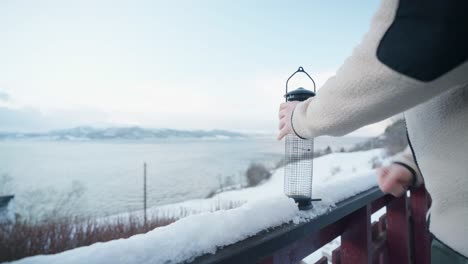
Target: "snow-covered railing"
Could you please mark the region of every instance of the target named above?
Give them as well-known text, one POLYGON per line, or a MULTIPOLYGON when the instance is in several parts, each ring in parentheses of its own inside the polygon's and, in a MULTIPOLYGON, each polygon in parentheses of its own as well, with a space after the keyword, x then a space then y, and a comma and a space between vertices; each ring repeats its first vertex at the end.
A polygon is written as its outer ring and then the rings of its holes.
POLYGON ((302 223, 290 223, 258 234, 219 250, 214 255, 208 254, 197 258, 190 263, 248 263, 277 264, 298 263, 304 258, 339 236, 341 236, 341 246, 333 251, 330 261, 324 256, 316 263, 353 263, 396 263, 400 264, 411 263, 430 263, 430 240, 426 220, 429 198, 424 187, 409 191, 410 195, 397 198, 382 193, 379 189, 375 187, 347 199, 337 204, 335 208, 326 214, 302 223), (381 216, 379 221, 371 224, 371 215, 382 207, 386 207, 386 214, 381 216))

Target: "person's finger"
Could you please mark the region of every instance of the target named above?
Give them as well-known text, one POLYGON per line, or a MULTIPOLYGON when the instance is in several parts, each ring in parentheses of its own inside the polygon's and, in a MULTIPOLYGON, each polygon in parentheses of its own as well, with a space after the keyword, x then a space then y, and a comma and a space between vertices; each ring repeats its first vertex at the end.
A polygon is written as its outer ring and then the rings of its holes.
POLYGON ((386 181, 391 185, 395 185, 400 184, 399 181, 398 173, 393 170, 389 170, 389 171, 386 177, 386 181))
POLYGON ((399 173, 396 171, 392 171, 388 177, 388 179, 387 179, 390 190, 389 192, 393 195, 397 197, 401 196, 402 194, 406 189, 407 184, 402 184, 400 181, 399 173))
POLYGON ((381 168, 382 174, 385 178, 389 173, 390 171, 390 168, 387 166, 381 168))
POLYGON ((279 123, 279 130, 282 130, 286 124, 285 120, 283 119, 281 119, 279 123))
POLYGON ((383 184, 387 174, 388 174, 388 168, 386 167, 382 167, 378 169, 377 170, 377 178, 379 187, 382 189, 383 184))
POLYGON ((399 173, 400 177, 398 177, 400 183, 404 185, 405 186, 409 186, 412 182, 413 176, 411 172, 408 169, 404 168, 399 168, 401 169, 399 173))
POLYGON ((396 184, 393 188, 391 192, 392 195, 396 197, 398 197, 402 196, 405 192, 406 190, 404 186, 400 184, 396 184))
POLYGON ((286 116, 286 113, 284 111, 280 111, 279 113, 279 117, 280 119, 286 116))
POLYGON ((280 131, 277 137, 277 140, 282 140, 282 139, 285 135, 284 136, 283 132, 280 131))
POLYGON ((384 167, 380 167, 382 168, 378 168, 376 171, 376 173, 379 178, 383 176, 385 172, 384 167))
POLYGON ((384 177, 382 175, 378 175, 377 178, 379 188, 383 191, 383 183, 384 177))
POLYGON ((278 140, 280 140, 285 137, 288 133, 287 129, 284 129, 280 130, 278 137, 278 140))
POLYGON ((400 185, 392 170, 388 170, 387 173, 384 173, 381 180, 381 184, 379 186, 384 193, 391 193, 393 192, 396 185, 400 185))
POLYGON ((390 186, 387 182, 384 177, 379 177, 378 180, 378 185, 382 192, 387 193, 391 190, 390 186))
POLYGON ((288 104, 286 103, 281 103, 280 106, 280 110, 287 108, 288 104))
POLYGON ((403 178, 399 178, 397 182, 402 185, 406 187, 409 187, 407 186, 411 185, 412 181, 412 179, 403 178))

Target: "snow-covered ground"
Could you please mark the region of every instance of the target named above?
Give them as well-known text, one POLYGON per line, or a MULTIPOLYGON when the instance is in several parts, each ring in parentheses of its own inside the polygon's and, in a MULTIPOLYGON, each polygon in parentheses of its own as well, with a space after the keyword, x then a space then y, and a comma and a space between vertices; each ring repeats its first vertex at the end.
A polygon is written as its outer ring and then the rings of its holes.
MULTIPOLYGON (((215 253, 216 249, 237 242, 268 228, 272 228, 291 221, 297 223, 322 214, 331 209, 336 203, 376 185, 376 179, 372 164, 377 160, 383 160, 383 150, 378 149, 368 151, 349 153, 335 153, 318 158, 314 160, 313 198, 322 198, 322 202, 316 202, 313 209, 306 211, 299 211, 293 200, 283 196, 283 169, 278 169, 266 183, 255 187, 221 193, 209 199, 199 199, 153 208, 150 213, 176 217, 183 212, 190 215, 164 227, 157 228, 145 234, 136 235, 129 238, 94 244, 90 246, 78 248, 54 255, 29 257, 13 263, 37 263, 41 264, 66 263, 177 263, 208 253, 215 253), (239 208, 209 212, 215 207, 227 206, 233 203, 243 203, 239 208)), ((314 260, 318 253, 307 260, 314 260)))

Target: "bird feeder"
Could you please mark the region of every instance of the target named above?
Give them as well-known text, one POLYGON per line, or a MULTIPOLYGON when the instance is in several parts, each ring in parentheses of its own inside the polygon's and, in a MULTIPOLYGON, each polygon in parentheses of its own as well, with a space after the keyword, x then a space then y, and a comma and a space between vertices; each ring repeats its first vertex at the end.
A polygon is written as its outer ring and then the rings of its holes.
MULTIPOLYGON (((306 210, 312 208, 312 201, 317 201, 322 199, 312 199, 313 160, 314 156, 314 139, 304 139, 300 138, 294 134, 288 134, 285 139, 285 159, 286 163, 284 171, 284 193, 289 197, 294 199, 300 210, 306 210)), ((286 84, 286 92, 285 97, 287 102, 292 101, 304 101, 316 95, 316 86, 314 81, 306 71, 304 71, 303 67, 298 67, 300 68, 288 78, 286 84), (292 91, 288 91, 288 84, 290 79, 297 73, 303 73, 312 81, 313 87, 313 91, 300 87, 292 91)))

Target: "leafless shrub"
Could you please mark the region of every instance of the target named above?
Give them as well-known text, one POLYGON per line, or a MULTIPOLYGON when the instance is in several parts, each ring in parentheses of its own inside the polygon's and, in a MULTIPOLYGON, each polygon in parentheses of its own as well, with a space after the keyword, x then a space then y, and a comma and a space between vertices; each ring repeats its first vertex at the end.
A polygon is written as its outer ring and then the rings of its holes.
MULTIPOLYGON (((168 212, 156 212, 147 218, 146 224, 141 216, 131 215, 119 217, 111 217, 104 219, 98 219, 60 218, 48 221, 37 222, 26 219, 21 220, 8 227, 4 226, 0 226, 0 262, 15 260, 26 257, 41 254, 54 254, 78 247, 87 246, 99 242, 103 242, 123 238, 127 238, 134 235, 145 233, 159 227, 167 225, 176 221, 177 219, 182 218, 191 214, 186 207, 181 207, 176 217, 168 212)), ((230 201, 224 203, 214 204, 212 211, 232 209, 238 207, 244 203, 243 201, 230 201)))
POLYGON ((245 203, 245 201, 233 201, 223 202, 219 200, 212 206, 211 211, 227 210, 239 207, 245 203))
POLYGON ((155 228, 169 224, 177 219, 164 219, 156 217, 148 219, 146 225, 139 217, 129 216, 127 219, 121 218, 105 221, 91 220, 67 219, 63 218, 39 223, 36 222, 32 223, 25 220, 18 221, 8 228, 0 228, 0 262, 6 261, 10 261, 39 254, 52 254, 78 247, 90 245, 97 242, 103 242, 121 238, 127 238, 133 235, 147 232, 155 228))
POLYGON ((334 176, 339 173, 341 172, 341 167, 339 166, 333 166, 330 170, 331 175, 334 176))
POLYGON ((12 194, 13 186, 13 178, 7 174, 5 173, 0 176, 0 195, 8 195, 12 194))
POLYGON ((247 185, 251 187, 251 186, 255 186, 259 184, 261 182, 270 178, 271 176, 271 172, 262 164, 256 163, 252 163, 246 171, 247 185))
POLYGON ((219 186, 218 188, 211 191, 204 197, 207 198, 211 198, 215 196, 216 194, 228 191, 242 189, 246 185, 241 183, 241 179, 236 183, 235 178, 234 180, 234 175, 230 175, 225 177, 223 177, 220 175, 218 175, 218 180, 219 186))
POLYGON ((62 190, 58 190, 52 187, 35 189, 23 192, 21 195, 17 195, 17 204, 16 202, 17 211, 20 215, 21 219, 27 220, 29 222, 38 221, 36 222, 47 221, 62 218, 72 218, 76 216, 77 207, 78 208, 83 205, 82 198, 85 191, 85 187, 80 181, 73 181, 68 189, 62 190))

